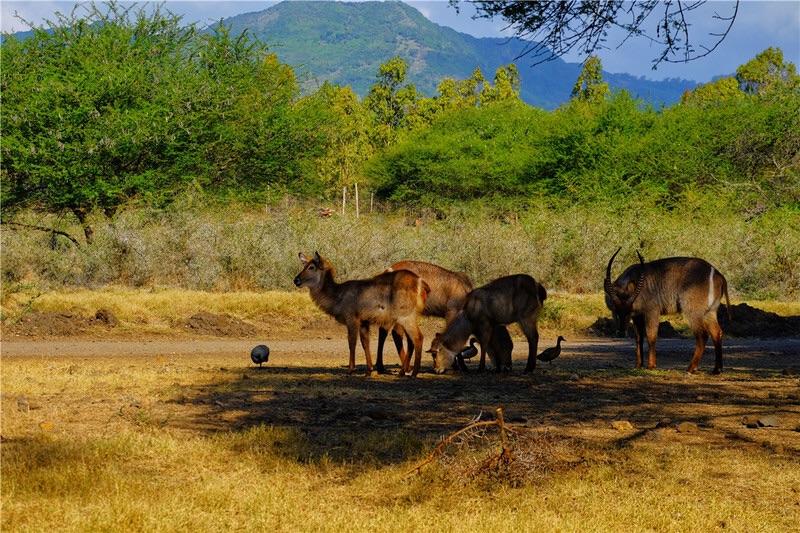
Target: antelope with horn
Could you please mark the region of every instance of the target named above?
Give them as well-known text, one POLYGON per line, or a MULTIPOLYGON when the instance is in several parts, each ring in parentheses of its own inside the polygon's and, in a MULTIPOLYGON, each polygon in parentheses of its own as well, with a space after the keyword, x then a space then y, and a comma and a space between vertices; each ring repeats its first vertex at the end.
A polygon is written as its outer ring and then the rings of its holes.
POLYGON ((682 313, 687 321, 696 339, 696 348, 687 372, 692 374, 698 368, 709 336, 714 341, 716 359, 713 374, 719 374, 722 369, 722 332, 717 319, 717 310, 724 295, 729 318, 731 310, 725 277, 708 262, 699 258, 675 257, 646 262, 638 252, 639 263, 628 267, 615 281, 611 281, 612 264, 621 247, 611 257, 607 266, 604 285, 607 307, 611 310, 618 327, 619 336, 624 336, 628 324, 632 319, 636 341, 636 368, 642 368, 644 338, 646 334, 649 348, 648 370, 656 367, 656 343, 660 315, 682 313))

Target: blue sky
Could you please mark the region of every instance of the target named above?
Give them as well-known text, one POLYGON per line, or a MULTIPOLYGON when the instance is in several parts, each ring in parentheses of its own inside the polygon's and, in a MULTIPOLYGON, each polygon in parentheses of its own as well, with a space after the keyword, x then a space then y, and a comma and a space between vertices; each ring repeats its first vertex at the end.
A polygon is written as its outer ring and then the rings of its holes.
MULTIPOLYGON (((800 0, 747 0, 740 3, 737 19, 727 39, 708 57, 687 63, 660 65, 657 70, 652 70, 652 61, 660 50, 643 39, 632 39, 619 46, 624 36, 610 36, 607 44, 611 49, 598 51, 606 72, 624 72, 653 79, 682 78, 703 82, 709 81, 716 76, 734 73, 737 67, 768 47, 779 47, 783 50, 785 59, 800 66, 800 0)), ((459 14, 444 0, 405 0, 433 22, 478 37, 500 37, 510 35, 503 20, 473 20, 471 7, 464 3, 459 14)), ((165 5, 171 12, 184 16, 184 22, 211 22, 238 14, 263 10, 276 3, 246 0, 230 1, 200 0, 168 0, 165 5)), ((54 12, 70 13, 76 2, 30 0, 21 1, 1 0, 0 23, 4 32, 29 29, 14 17, 15 11, 24 18, 38 24, 49 18, 54 19, 54 12)), ((697 36, 698 41, 708 34, 720 29, 719 22, 715 22, 712 17, 715 12, 721 15, 732 12, 733 1, 710 1, 703 7, 704 15, 693 18, 692 37, 697 36)), ((563 58, 568 61, 578 62, 583 59, 577 54, 563 58)), ((523 58, 517 61, 522 66, 527 60, 523 58)))

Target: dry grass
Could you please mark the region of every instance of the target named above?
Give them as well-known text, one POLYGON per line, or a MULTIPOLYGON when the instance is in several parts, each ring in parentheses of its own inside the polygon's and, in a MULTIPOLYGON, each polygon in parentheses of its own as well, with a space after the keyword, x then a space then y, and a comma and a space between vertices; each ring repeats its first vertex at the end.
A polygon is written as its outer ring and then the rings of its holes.
MULTIPOLYGON (((697 203, 688 217, 686 209, 668 211, 636 205, 620 210, 607 205, 551 207, 534 203, 508 214, 478 203, 438 212, 428 209, 418 213, 366 213, 358 219, 351 215, 316 218, 315 209, 287 208, 268 212, 239 205, 200 208, 180 207, 158 212, 132 208, 119 213, 114 220, 96 219, 96 240, 78 247, 67 240, 44 232, 1 226, 0 238, 3 256, 1 273, 4 292, 28 286, 43 290, 116 285, 143 288, 174 288, 223 292, 232 291, 293 290, 292 280, 299 270, 298 252, 319 252, 333 263, 341 280, 372 276, 397 261, 410 259, 427 261, 468 274, 477 286, 507 274, 530 273, 550 291, 591 294, 601 290, 606 262, 618 245, 623 247, 614 273, 637 260, 635 252, 638 247, 648 259, 681 255, 702 256, 726 274, 734 298, 796 301, 800 292, 800 280, 795 260, 800 254, 800 226, 796 212, 777 209, 754 219, 749 214, 731 212, 712 203, 697 203), (719 235, 719 239, 698 239, 697 235, 719 235)), ((82 230, 68 219, 53 219, 32 212, 20 214, 18 222, 46 226, 51 223, 80 236, 82 230)))
MULTIPOLYGON (((117 287, 98 290, 65 290, 40 293, 21 291, 4 294, 1 311, 4 326, 13 326, 24 314, 32 312, 69 312, 88 317, 93 315, 100 309, 109 309, 119 321, 119 327, 103 332, 104 335, 158 334, 175 335, 175 326, 182 323, 189 317, 201 311, 229 315, 267 328, 274 333, 295 333, 310 322, 329 319, 311 300, 307 291, 221 292, 193 291, 174 289, 136 289, 117 287)), ((543 337, 584 335, 588 329, 599 317, 610 317, 602 294, 575 294, 553 292, 548 295, 540 321, 540 331, 543 337)), ((749 305, 784 316, 800 316, 800 301, 783 302, 775 301, 750 301, 749 305)), ((666 318, 679 330, 687 329, 685 320, 679 315, 666 318)), ((428 330, 442 325, 437 321, 424 320, 428 330)), ((522 333, 512 324, 512 335, 519 339, 522 333)))
POLYGON ((32 311, 43 312, 69 312, 84 316, 92 316, 100 309, 109 309, 119 321, 119 326, 111 334, 160 333, 170 334, 173 328, 194 314, 203 311, 219 314, 227 314, 240 319, 258 323, 268 323, 272 329, 291 331, 308 321, 321 318, 325 315, 314 305, 306 291, 289 292, 281 291, 252 292, 248 291, 224 293, 175 289, 135 289, 118 287, 98 290, 79 289, 34 293, 30 291, 21 291, 3 295, 2 314, 5 323, 10 325, 17 322, 24 314, 32 311))
MULTIPOLYGON (((516 472, 475 475, 475 465, 486 452, 497 453, 496 441, 449 451, 449 460, 430 464, 420 474, 404 475, 434 448, 437 436, 355 426, 353 432, 325 441, 329 452, 316 449, 303 425, 236 424, 236 409, 219 409, 209 399, 235 389, 243 371, 220 372, 220 366, 238 367, 228 355, 186 359, 166 354, 160 357, 127 359, 42 357, 2 360, 2 531, 16 532, 165 531, 490 531, 790 531, 800 518, 800 468, 795 457, 724 439, 709 441, 671 438, 654 431, 648 438, 615 441, 574 439, 560 429, 536 430, 520 440, 514 451, 541 471, 531 477, 516 472), (203 421, 223 417, 207 427, 203 421)), ((310 375, 299 373, 291 378, 309 398, 346 393, 324 379, 311 388, 301 385, 310 375)), ((289 391, 267 388, 256 391, 264 397, 289 391)))

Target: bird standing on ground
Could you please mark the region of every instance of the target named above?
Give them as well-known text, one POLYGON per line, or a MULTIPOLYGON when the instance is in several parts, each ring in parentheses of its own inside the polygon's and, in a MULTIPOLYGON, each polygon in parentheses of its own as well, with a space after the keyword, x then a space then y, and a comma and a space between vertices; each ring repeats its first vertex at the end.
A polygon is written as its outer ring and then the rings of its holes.
POLYGON ((566 340, 560 335, 557 340, 557 344, 555 347, 549 348, 540 353, 537 357, 538 360, 551 362, 561 354, 561 342, 566 340))
POLYGON ((469 342, 469 346, 462 349, 456 356, 466 359, 472 358, 478 354, 478 349, 475 345, 477 339, 473 337, 469 342))
POLYGON ((257 345, 251 352, 251 360, 256 364, 260 366, 264 363, 268 361, 270 350, 266 345, 257 345))
POLYGON ((464 371, 468 370, 468 369, 463 359, 468 359, 473 357, 478 354, 478 349, 474 344, 478 341, 474 337, 470 339, 470 344, 466 347, 456 354, 454 361, 454 367, 464 371))

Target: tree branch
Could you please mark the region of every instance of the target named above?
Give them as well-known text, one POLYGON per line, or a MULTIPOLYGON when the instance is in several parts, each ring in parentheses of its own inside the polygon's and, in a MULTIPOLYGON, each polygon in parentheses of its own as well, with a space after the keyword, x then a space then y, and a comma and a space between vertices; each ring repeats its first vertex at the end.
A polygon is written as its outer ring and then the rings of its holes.
POLYGON ((469 425, 454 433, 445 438, 423 462, 411 469, 401 474, 405 476, 415 471, 420 472, 422 467, 433 461, 438 454, 443 454, 442 450, 445 445, 451 442, 457 437, 474 429, 482 427, 494 426, 498 426, 500 430, 502 449, 501 455, 507 454, 505 431, 517 432, 505 426, 502 409, 496 409, 497 419, 492 421, 477 422, 469 425))
POLYGON ((41 226, 26 224, 14 222, 4 222, 1 224, 8 226, 47 232, 57 235, 63 236, 71 241, 78 247, 80 246, 80 242, 75 238, 69 234, 63 231, 52 228, 49 228, 41 226))

